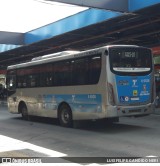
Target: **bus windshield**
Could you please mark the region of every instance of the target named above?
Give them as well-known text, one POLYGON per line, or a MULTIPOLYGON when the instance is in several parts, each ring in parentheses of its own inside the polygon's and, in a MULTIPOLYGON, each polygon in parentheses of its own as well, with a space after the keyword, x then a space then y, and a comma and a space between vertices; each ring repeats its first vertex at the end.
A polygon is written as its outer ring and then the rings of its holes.
POLYGON ((152 69, 152 57, 151 50, 142 48, 119 48, 115 47, 117 48, 110 48, 109 53, 110 59, 110 63, 111 71, 116 74, 125 73, 135 73, 139 72, 144 73, 150 73, 152 69))

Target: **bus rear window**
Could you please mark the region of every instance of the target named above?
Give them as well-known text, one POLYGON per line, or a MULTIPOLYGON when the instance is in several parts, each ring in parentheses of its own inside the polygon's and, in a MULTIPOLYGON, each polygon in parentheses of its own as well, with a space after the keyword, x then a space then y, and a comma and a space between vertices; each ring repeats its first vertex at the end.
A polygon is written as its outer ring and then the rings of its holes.
POLYGON ((123 73, 142 73, 151 72, 152 68, 152 55, 150 50, 149 49, 141 48, 110 48, 109 53, 110 59, 110 63, 111 71, 118 74, 123 73))

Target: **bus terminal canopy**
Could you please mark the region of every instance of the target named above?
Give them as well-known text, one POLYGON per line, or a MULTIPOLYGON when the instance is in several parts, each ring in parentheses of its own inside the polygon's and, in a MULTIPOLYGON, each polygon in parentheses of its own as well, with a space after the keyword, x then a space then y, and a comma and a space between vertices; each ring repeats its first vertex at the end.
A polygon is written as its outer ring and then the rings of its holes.
POLYGON ((147 7, 151 5, 158 4, 159 2, 159 0, 44 0, 47 1, 53 1, 58 2, 71 4, 76 5, 88 7, 95 8, 103 9, 108 10, 120 12, 125 13, 131 13, 142 8, 143 8, 147 7))
POLYGON ((116 44, 137 45, 144 46, 152 48, 158 46, 160 42, 160 0, 99 0, 78 0, 80 1, 72 0, 37 0, 42 2, 49 1, 66 2, 72 4, 81 4, 81 6, 95 6, 95 8, 90 8, 83 11, 60 20, 39 28, 30 31, 23 34, 19 33, 13 34, 7 32, 7 36, 0 35, 3 40, 3 43, 10 44, 6 41, 6 37, 10 37, 11 40, 7 39, 13 45, 15 37, 14 35, 18 37, 16 40, 20 46, 16 48, 12 49, 8 49, 7 51, 0 52, 0 69, 6 69, 7 66, 21 62, 30 61, 32 58, 49 54, 62 51, 71 50, 77 50, 82 51, 87 49, 96 48, 100 46, 116 44), (99 10, 104 8, 107 10, 99 10), (94 9, 99 7, 100 9, 94 9), (107 11, 109 9, 112 11, 107 11))
POLYGON ((82 6, 91 7, 103 9, 118 11, 124 12, 128 12, 128 0, 77 0, 79 1, 75 0, 46 0, 49 1, 53 1, 65 3, 77 5, 82 6))

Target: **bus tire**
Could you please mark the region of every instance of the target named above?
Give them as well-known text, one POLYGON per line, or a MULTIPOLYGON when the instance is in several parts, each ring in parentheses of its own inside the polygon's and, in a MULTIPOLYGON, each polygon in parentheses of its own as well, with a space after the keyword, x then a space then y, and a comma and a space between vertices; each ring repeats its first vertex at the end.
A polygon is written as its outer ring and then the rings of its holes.
POLYGON ((70 105, 68 105, 64 103, 65 104, 60 105, 59 109, 58 110, 58 118, 61 126, 66 127, 72 127, 73 123, 72 118, 72 112, 70 107, 68 106, 70 105))
POLYGON ((26 106, 24 104, 21 108, 21 113, 22 117, 24 120, 28 120, 28 111, 26 106))

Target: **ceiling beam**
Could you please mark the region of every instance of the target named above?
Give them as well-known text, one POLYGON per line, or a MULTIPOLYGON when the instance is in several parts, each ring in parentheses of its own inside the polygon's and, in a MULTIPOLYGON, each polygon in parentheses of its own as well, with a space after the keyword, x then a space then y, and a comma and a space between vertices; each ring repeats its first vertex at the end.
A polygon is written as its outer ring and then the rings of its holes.
POLYGON ((0 31, 0 44, 9 44, 20 45, 24 45, 24 33, 9 32, 4 31, 0 31))

